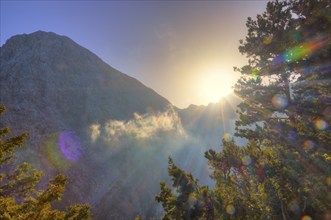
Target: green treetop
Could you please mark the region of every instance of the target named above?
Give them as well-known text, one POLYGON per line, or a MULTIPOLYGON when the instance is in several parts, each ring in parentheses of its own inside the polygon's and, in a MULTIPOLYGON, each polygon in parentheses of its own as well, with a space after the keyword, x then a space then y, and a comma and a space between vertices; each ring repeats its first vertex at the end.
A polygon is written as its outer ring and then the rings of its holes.
MULTIPOLYGON (((26 220, 30 219, 47 220, 52 219, 65 220, 76 220, 91 219, 91 217, 89 205, 74 205, 67 207, 65 211, 63 211, 52 208, 52 203, 61 200, 64 189, 67 182, 67 177, 62 174, 60 174, 50 180, 47 189, 43 190, 37 190, 36 186, 39 182, 43 174, 42 172, 32 168, 30 164, 24 162, 16 167, 13 172, 4 171, 3 166, 6 164, 10 164, 15 155, 14 151, 18 148, 22 147, 26 138, 29 137, 27 133, 15 137, 7 138, 10 132, 9 128, 0 128, 0 168, 2 168, 0 171, 0 219, 9 220, 26 220)), ((5 111, 5 107, 0 105, 0 117, 5 111)))

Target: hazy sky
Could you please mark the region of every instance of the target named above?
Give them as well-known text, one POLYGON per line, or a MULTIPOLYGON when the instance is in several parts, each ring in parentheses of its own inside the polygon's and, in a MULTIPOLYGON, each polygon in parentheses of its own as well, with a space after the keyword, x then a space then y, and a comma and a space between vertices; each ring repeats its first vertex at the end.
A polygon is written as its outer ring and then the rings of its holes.
POLYGON ((82 46, 93 52, 113 67, 137 79, 163 96, 178 107, 185 107, 191 104, 206 104, 219 98, 227 87, 236 81, 238 74, 233 72, 233 66, 241 66, 246 63, 246 59, 238 52, 239 40, 245 38, 247 32, 245 23, 248 16, 254 17, 265 10, 267 1, 107 1, 1 1, 1 18, 0 35, 1 45, 13 35, 34 32, 38 30, 49 31, 68 36, 82 46))

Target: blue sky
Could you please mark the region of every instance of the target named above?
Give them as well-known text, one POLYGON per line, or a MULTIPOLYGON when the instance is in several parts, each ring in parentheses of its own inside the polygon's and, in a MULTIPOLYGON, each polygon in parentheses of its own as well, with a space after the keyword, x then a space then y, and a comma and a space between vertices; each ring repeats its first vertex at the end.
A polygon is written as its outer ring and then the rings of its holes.
POLYGON ((227 87, 224 83, 233 84, 239 75, 232 71, 233 66, 242 66, 247 60, 238 52, 239 40, 244 38, 246 34, 245 22, 248 16, 255 17, 258 13, 262 13, 266 6, 267 1, 107 1, 1 1, 0 44, 4 44, 7 39, 16 34, 31 33, 39 30, 48 31, 67 36, 96 54, 113 67, 127 74, 136 78, 162 95, 179 107, 185 107, 190 104, 205 104, 215 100, 211 97, 217 97, 221 91, 216 88, 212 91, 208 86, 208 81, 219 82, 220 87, 227 87))

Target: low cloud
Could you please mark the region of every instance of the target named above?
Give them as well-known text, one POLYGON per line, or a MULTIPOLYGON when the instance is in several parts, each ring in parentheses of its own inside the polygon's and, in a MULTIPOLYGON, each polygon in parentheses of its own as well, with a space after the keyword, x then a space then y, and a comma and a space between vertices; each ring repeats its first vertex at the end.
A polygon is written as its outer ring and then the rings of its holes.
POLYGON ((176 134, 186 138, 186 133, 182 126, 181 121, 176 112, 172 109, 168 109, 166 112, 160 113, 154 115, 148 114, 141 115, 137 113, 134 114, 132 119, 128 121, 112 120, 107 121, 104 125, 97 124, 92 124, 90 127, 90 137, 93 142, 100 138, 106 141, 116 141, 123 136, 138 139, 150 139, 163 132, 176 132, 176 134))
POLYGON ((93 124, 89 127, 90 129, 90 136, 92 141, 95 142, 95 140, 99 137, 101 133, 100 128, 100 124, 93 124))

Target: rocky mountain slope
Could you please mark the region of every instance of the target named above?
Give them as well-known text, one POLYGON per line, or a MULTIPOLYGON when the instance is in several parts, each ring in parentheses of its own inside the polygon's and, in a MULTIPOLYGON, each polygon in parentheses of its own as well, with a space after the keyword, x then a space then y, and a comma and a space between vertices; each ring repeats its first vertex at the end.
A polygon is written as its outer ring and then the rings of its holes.
POLYGON ((161 96, 135 79, 118 71, 107 64, 91 52, 77 44, 69 38, 52 33, 39 31, 31 34, 18 35, 11 38, 0 48, 0 104, 6 104, 7 112, 0 122, 2 126, 10 126, 14 133, 28 131, 30 136, 26 149, 20 153, 19 160, 25 160, 46 172, 46 179, 58 172, 62 172, 69 176, 70 182, 65 193, 63 204, 78 202, 91 204, 95 219, 131 219, 138 213, 145 217, 162 215, 160 207, 154 200, 154 196, 159 191, 159 180, 169 180, 167 173, 167 158, 170 154, 179 166, 190 171, 204 183, 209 185, 207 164, 202 155, 209 147, 218 148, 222 133, 233 131, 232 125, 236 116, 231 106, 227 102, 200 106, 191 106, 186 109, 178 109, 161 96))
POLYGON ((24 111, 30 115, 23 120, 39 121, 41 123, 33 126, 43 126, 42 130, 48 131, 55 128, 68 129, 79 127, 84 123, 88 124, 98 121, 102 121, 107 118, 126 119, 130 118, 134 112, 143 113, 149 105, 158 110, 164 110, 170 103, 165 99, 152 90, 146 87, 137 80, 118 71, 108 65, 95 55, 66 37, 40 31, 27 35, 20 35, 10 38, 1 49, 1 101, 7 105, 9 111, 24 111), (34 107, 30 108, 33 102, 34 107))

